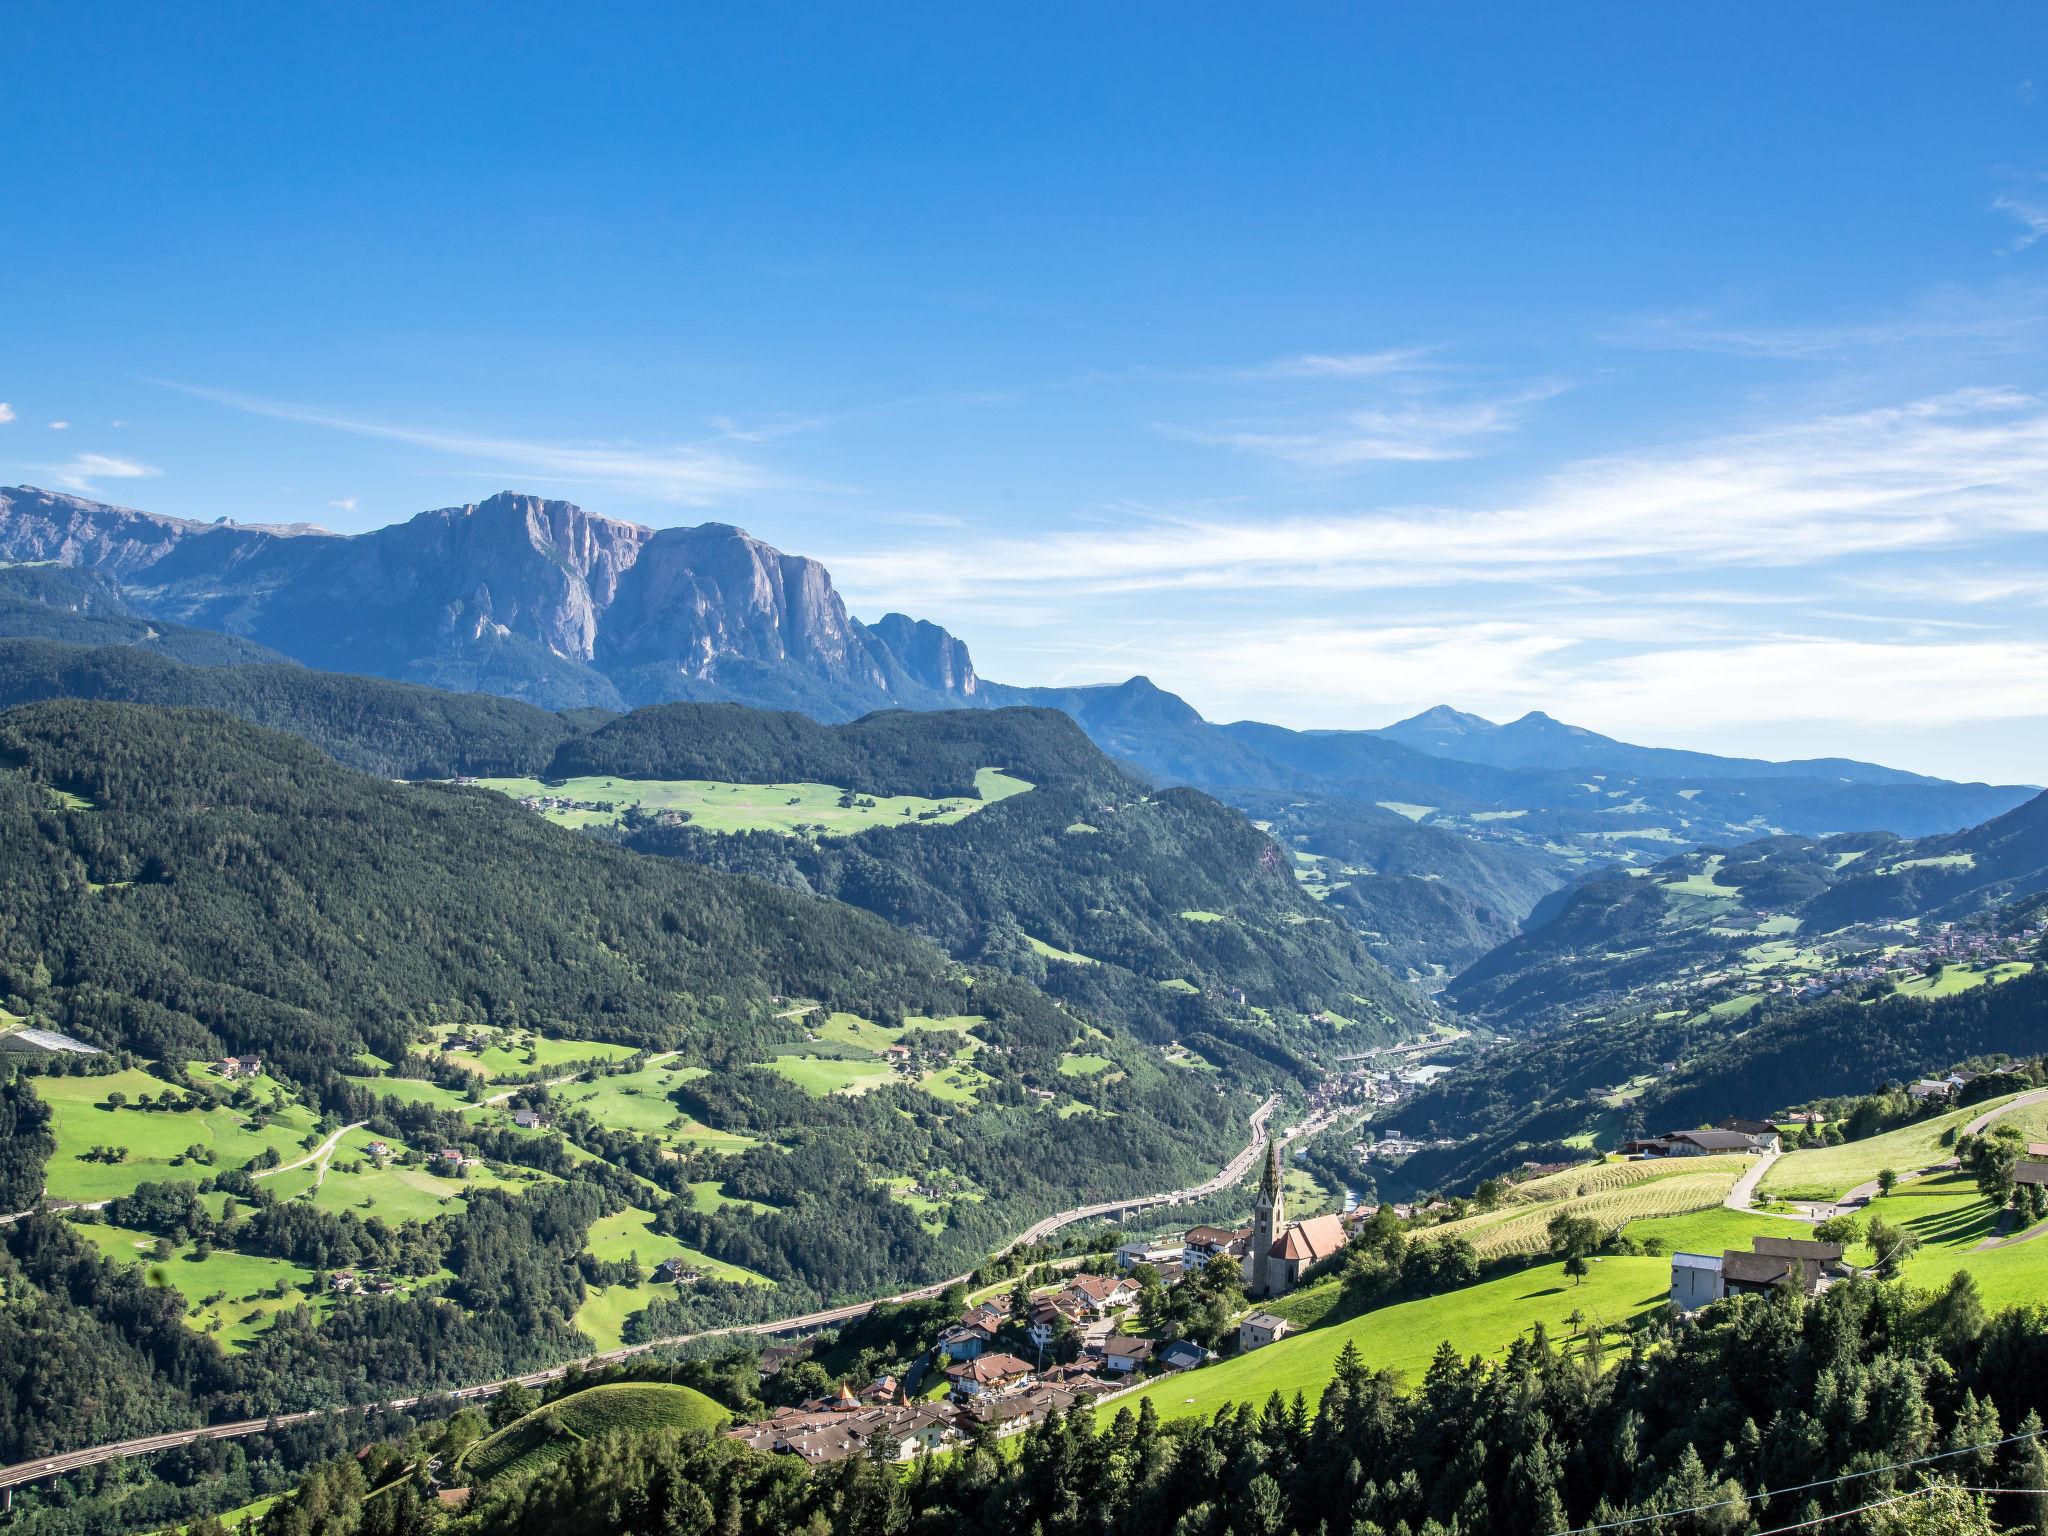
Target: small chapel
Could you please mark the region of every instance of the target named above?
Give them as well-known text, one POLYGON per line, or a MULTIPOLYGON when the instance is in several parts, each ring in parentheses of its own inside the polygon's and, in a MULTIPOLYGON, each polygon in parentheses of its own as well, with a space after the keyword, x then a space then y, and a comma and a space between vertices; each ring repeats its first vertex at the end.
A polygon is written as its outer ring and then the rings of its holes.
POLYGON ((1297 1287, 1306 1272, 1341 1251, 1346 1239, 1341 1218, 1334 1214, 1319 1215, 1291 1224, 1285 1222, 1283 1180, 1278 1140, 1269 1143, 1267 1161, 1261 1185, 1254 1202, 1252 1227, 1243 1264, 1246 1291, 1252 1298, 1282 1295, 1297 1287))

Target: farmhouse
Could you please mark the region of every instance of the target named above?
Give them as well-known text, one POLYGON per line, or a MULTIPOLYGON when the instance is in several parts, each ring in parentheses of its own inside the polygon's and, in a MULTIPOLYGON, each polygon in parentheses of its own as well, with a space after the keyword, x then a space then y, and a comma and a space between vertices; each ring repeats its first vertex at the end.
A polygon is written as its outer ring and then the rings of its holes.
POLYGON ((1101 1352, 1104 1368, 1112 1374, 1125 1375, 1132 1374, 1151 1357, 1155 1346, 1153 1340, 1126 1335, 1116 1335, 1104 1341, 1101 1352))
POLYGON ((1734 1294, 1766 1293, 1783 1283, 1797 1286, 1805 1295, 1815 1295, 1848 1272, 1842 1262, 1844 1249, 1841 1243, 1789 1237, 1756 1236, 1750 1251, 1724 1250, 1719 1256, 1685 1253, 1673 1254, 1670 1302, 1687 1312, 1734 1294))
POLYGON ((1190 1267, 1198 1267, 1214 1257, 1227 1256, 1241 1259, 1250 1236, 1250 1227, 1227 1229, 1211 1226, 1196 1226, 1185 1233, 1183 1241, 1183 1262, 1190 1267))
POLYGON ((1170 1342, 1158 1348, 1153 1355, 1156 1361, 1168 1371, 1182 1371, 1196 1368, 1207 1362, 1211 1353, 1201 1346, 1185 1339, 1170 1342))
POLYGON ((1027 1362, 1007 1353, 984 1354, 948 1367, 945 1374, 951 1383, 954 1395, 964 1400, 992 1391, 1000 1391, 1028 1382, 1033 1370, 1027 1362))
POLYGON ((1298 1223, 1284 1224, 1284 1197, 1278 1143, 1269 1143, 1268 1161, 1259 1193, 1254 1201, 1252 1231, 1243 1263, 1246 1289, 1251 1296, 1278 1296, 1294 1289, 1309 1270, 1340 1252, 1346 1239, 1342 1218, 1333 1214, 1319 1215, 1298 1223))
POLYGON ((1241 1352, 1249 1351, 1274 1342, 1292 1332, 1294 1326, 1285 1319, 1271 1313, 1255 1311, 1240 1322, 1238 1333, 1238 1344, 1241 1352))
POLYGON ((548 1122, 539 1112, 529 1108, 520 1108, 514 1112, 515 1125, 522 1128, 546 1129, 548 1122))
POLYGON ((1737 1153, 1748 1154, 1774 1152, 1780 1149, 1780 1138, 1774 1127, 1765 1133, 1753 1135, 1744 1131, 1717 1129, 1673 1132, 1662 1136, 1625 1141, 1621 1147, 1624 1154, 1637 1157, 1674 1157, 1737 1153))
POLYGON ((376 1159, 385 1159, 391 1157, 392 1149, 388 1143, 381 1140, 372 1140, 367 1145, 366 1150, 369 1156, 376 1159))
POLYGON ((1734 1116, 1729 1116, 1716 1123, 1716 1129, 1740 1133, 1755 1138, 1776 1138, 1779 1133, 1776 1125, 1770 1122, 1734 1116))
POLYGON ((260 1056, 224 1056, 216 1062, 216 1069, 221 1077, 231 1080, 261 1075, 262 1061, 260 1056))
POLYGON ((1092 1313, 1104 1314, 1134 1306, 1139 1298, 1139 1286, 1127 1276, 1106 1277, 1079 1273, 1067 1284, 1066 1293, 1079 1298, 1092 1313))
POLYGON ((2015 1165, 2013 1175, 2014 1184, 2020 1186, 2048 1186, 2048 1160, 2039 1160, 2031 1157, 2020 1161, 2015 1165))
POLYGON ((700 1272, 680 1256, 664 1259, 656 1268, 656 1278, 662 1281, 680 1285, 696 1283, 701 1277, 700 1272))

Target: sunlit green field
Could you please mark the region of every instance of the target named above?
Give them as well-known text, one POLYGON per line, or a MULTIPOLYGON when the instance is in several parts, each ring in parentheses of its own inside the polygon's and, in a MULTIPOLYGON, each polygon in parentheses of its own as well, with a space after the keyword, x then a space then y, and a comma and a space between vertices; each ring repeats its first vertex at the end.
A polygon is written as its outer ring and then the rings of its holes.
POLYGON ((555 1102, 584 1109, 602 1124, 615 1129, 655 1135, 667 1135, 686 1117, 670 1095, 674 1089, 706 1073, 702 1067, 660 1064, 627 1073, 611 1074, 563 1085, 551 1090, 555 1102))
POLYGON ((635 1047, 611 1043, 576 1040, 530 1032, 497 1031, 483 1051, 449 1048, 443 1043, 450 1037, 468 1033, 456 1026, 444 1026, 434 1031, 440 1056, 487 1077, 518 1076, 553 1071, 574 1062, 617 1061, 634 1055, 635 1047))
POLYGON ((815 1098, 837 1093, 859 1094, 878 1088, 894 1079, 895 1073, 886 1063, 872 1058, 867 1059, 779 1054, 765 1064, 815 1098))
POLYGON ((145 1232, 95 1222, 77 1224, 77 1230, 110 1259, 143 1265, 153 1281, 176 1288, 187 1300, 186 1324, 231 1348, 243 1346, 265 1329, 277 1312, 304 1304, 321 1315, 331 1308, 334 1299, 314 1289, 314 1272, 284 1260, 216 1249, 203 1259, 195 1259, 190 1245, 175 1248, 167 1260, 152 1257, 157 1238, 145 1232))
MULTIPOLYGON (((289 1103, 270 1113, 266 1125, 252 1126, 249 1115, 231 1107, 167 1110, 136 1108, 140 1096, 184 1095, 163 1081, 135 1068, 103 1076, 47 1077, 36 1079, 36 1091, 52 1112, 57 1147, 46 1168, 46 1195, 58 1201, 94 1202, 128 1194, 144 1181, 202 1181, 219 1171, 242 1167, 266 1149, 275 1150, 286 1163, 303 1154, 305 1138, 315 1130, 315 1118, 305 1107, 289 1103), (126 1156, 118 1163, 85 1160, 83 1155, 96 1145, 126 1148, 126 1156), (187 1149, 197 1145, 213 1155, 211 1164, 186 1158, 187 1149), (124 1093, 130 1103, 119 1109, 105 1107, 108 1094, 124 1093)), ((266 1078, 254 1080, 259 1100, 268 1101, 273 1085, 266 1078)))
POLYGON ((1591 1323, 1618 1324, 1662 1305, 1668 1294, 1669 1260, 1645 1257, 1608 1257, 1594 1263, 1583 1284, 1574 1284, 1556 1263, 1538 1265, 1441 1296, 1399 1303, 1326 1327, 1313 1329, 1247 1354, 1187 1374, 1165 1377, 1115 1406, 1137 1408, 1137 1398, 1150 1398, 1163 1418, 1207 1416, 1228 1401, 1262 1403, 1276 1389, 1286 1398, 1301 1390, 1313 1408, 1330 1376, 1344 1343, 1354 1342, 1370 1368, 1391 1370, 1413 1382, 1426 1368, 1440 1341, 1447 1340, 1462 1354, 1498 1359, 1516 1337, 1527 1334, 1539 1320, 1559 1342, 1572 1332, 1568 1319, 1575 1310, 1591 1323))
POLYGON ((588 1288, 585 1302, 575 1315, 576 1326, 592 1338, 601 1350, 616 1349, 622 1344, 625 1321, 664 1295, 678 1294, 677 1288, 654 1282, 651 1278, 656 1265, 671 1257, 680 1257, 710 1279, 772 1286, 772 1281, 748 1269, 719 1260, 668 1235, 651 1230, 652 1214, 634 1207, 594 1222, 586 1238, 586 1250, 601 1261, 614 1262, 637 1256, 645 1284, 588 1288))
POLYGON ((822 836, 847 836, 879 826, 955 822, 985 806, 1030 789, 1032 785, 994 768, 977 770, 976 795, 934 799, 918 796, 858 796, 853 805, 842 805, 846 790, 822 783, 739 783, 693 780, 645 780, 606 776, 579 777, 551 785, 529 778, 480 779, 481 785, 512 797, 577 802, 576 808, 542 807, 542 815, 566 826, 618 825, 627 809, 687 812, 691 825, 715 832, 767 831, 822 836))
POLYGON ((1942 1136, 1996 1107, 1996 1101, 1959 1110, 1872 1137, 1831 1147, 1796 1150, 1779 1159, 1763 1178, 1759 1194, 1796 1199, 1831 1200, 1876 1177, 1881 1170, 1889 1167, 1903 1176, 1944 1160, 1951 1153, 1942 1143, 1942 1136))
MULTIPOLYGON (((380 1167, 367 1150, 371 1142, 381 1139, 363 1128, 346 1133, 330 1158, 326 1174, 311 1194, 315 1207, 338 1213, 347 1209, 366 1219, 374 1215, 393 1225, 408 1219, 424 1221, 463 1209, 467 1205, 466 1192, 484 1188, 522 1189, 551 1178, 525 1169, 510 1177, 486 1167, 463 1169, 460 1175, 443 1174, 428 1167, 389 1159, 380 1167)), ((310 1178, 313 1168, 283 1178, 310 1178)), ((438 1148, 425 1148, 430 1157, 438 1148)))

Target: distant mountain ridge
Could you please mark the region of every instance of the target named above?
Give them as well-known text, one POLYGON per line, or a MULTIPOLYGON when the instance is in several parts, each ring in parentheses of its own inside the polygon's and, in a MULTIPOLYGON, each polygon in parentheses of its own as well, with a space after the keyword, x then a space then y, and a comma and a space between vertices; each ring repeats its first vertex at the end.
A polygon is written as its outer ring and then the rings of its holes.
POLYGON ((1933 784, 1943 780, 1851 759, 1836 758, 1784 761, 1726 757, 1689 750, 1635 746, 1555 719, 1537 710, 1502 725, 1441 705, 1369 733, 1444 758, 1499 767, 1588 768, 1666 778, 1700 775, 1722 779, 1737 778, 1834 777, 1853 782, 1933 784))
POLYGON ((129 605, 153 617, 237 635, 314 666, 517 697, 552 708, 728 698, 840 720, 883 707, 957 707, 976 704, 982 687, 963 645, 939 628, 894 614, 872 628, 852 619, 819 562, 782 553, 727 524, 655 530, 589 513, 571 503, 506 492, 480 503, 432 511, 362 535, 338 535, 314 527, 192 523, 22 486, 0 494, 0 561, 62 561, 118 580, 129 605))
MULTIPOLYGON (((1504 725, 1441 706, 1380 730, 1297 731, 1253 721, 1217 724, 1146 678, 1078 688, 1014 687, 982 679, 964 642, 938 625, 893 612, 868 625, 852 616, 819 562, 779 551, 726 523, 656 530, 590 513, 571 503, 509 492, 353 536, 310 526, 194 522, 23 487, 0 492, 0 562, 59 562, 105 584, 86 606, 121 606, 105 620, 51 594, 49 579, 0 598, 0 636, 147 647, 210 666, 276 660, 524 701, 550 711, 727 701, 842 723, 876 711, 1049 706, 1070 715, 1100 748, 1159 784, 1195 786, 1258 817, 1301 862, 1300 876, 1360 928, 1382 959, 1421 978, 1443 977, 1509 937, 1545 894, 1594 866, 1653 863, 1679 848, 1880 829, 1908 838, 1948 834, 2011 810, 2029 796, 2026 787, 1955 784, 1845 758, 1783 763, 1632 745, 1534 713, 1504 725)), ((54 677, 79 674, 79 663, 38 654, 30 695, 47 696, 54 677)))

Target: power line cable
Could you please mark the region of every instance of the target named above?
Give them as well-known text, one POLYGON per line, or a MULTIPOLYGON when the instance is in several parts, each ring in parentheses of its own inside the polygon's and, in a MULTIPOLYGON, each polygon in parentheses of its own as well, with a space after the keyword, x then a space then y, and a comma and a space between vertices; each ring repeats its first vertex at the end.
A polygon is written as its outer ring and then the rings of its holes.
MULTIPOLYGON (((1723 1499, 1684 1508, 1654 1511, 1607 1522, 1553 1532, 1550 1536, 1589 1536, 1680 1516, 1727 1508, 1740 1504, 1770 1500, 1982 1451, 1992 1450, 2021 1441, 2037 1439, 2048 1431, 2019 1432, 1998 1440, 1954 1449, 1796 1485, 1723 1499)), ((1992 1490, 2025 1492, 2030 1490, 1992 1490)))

